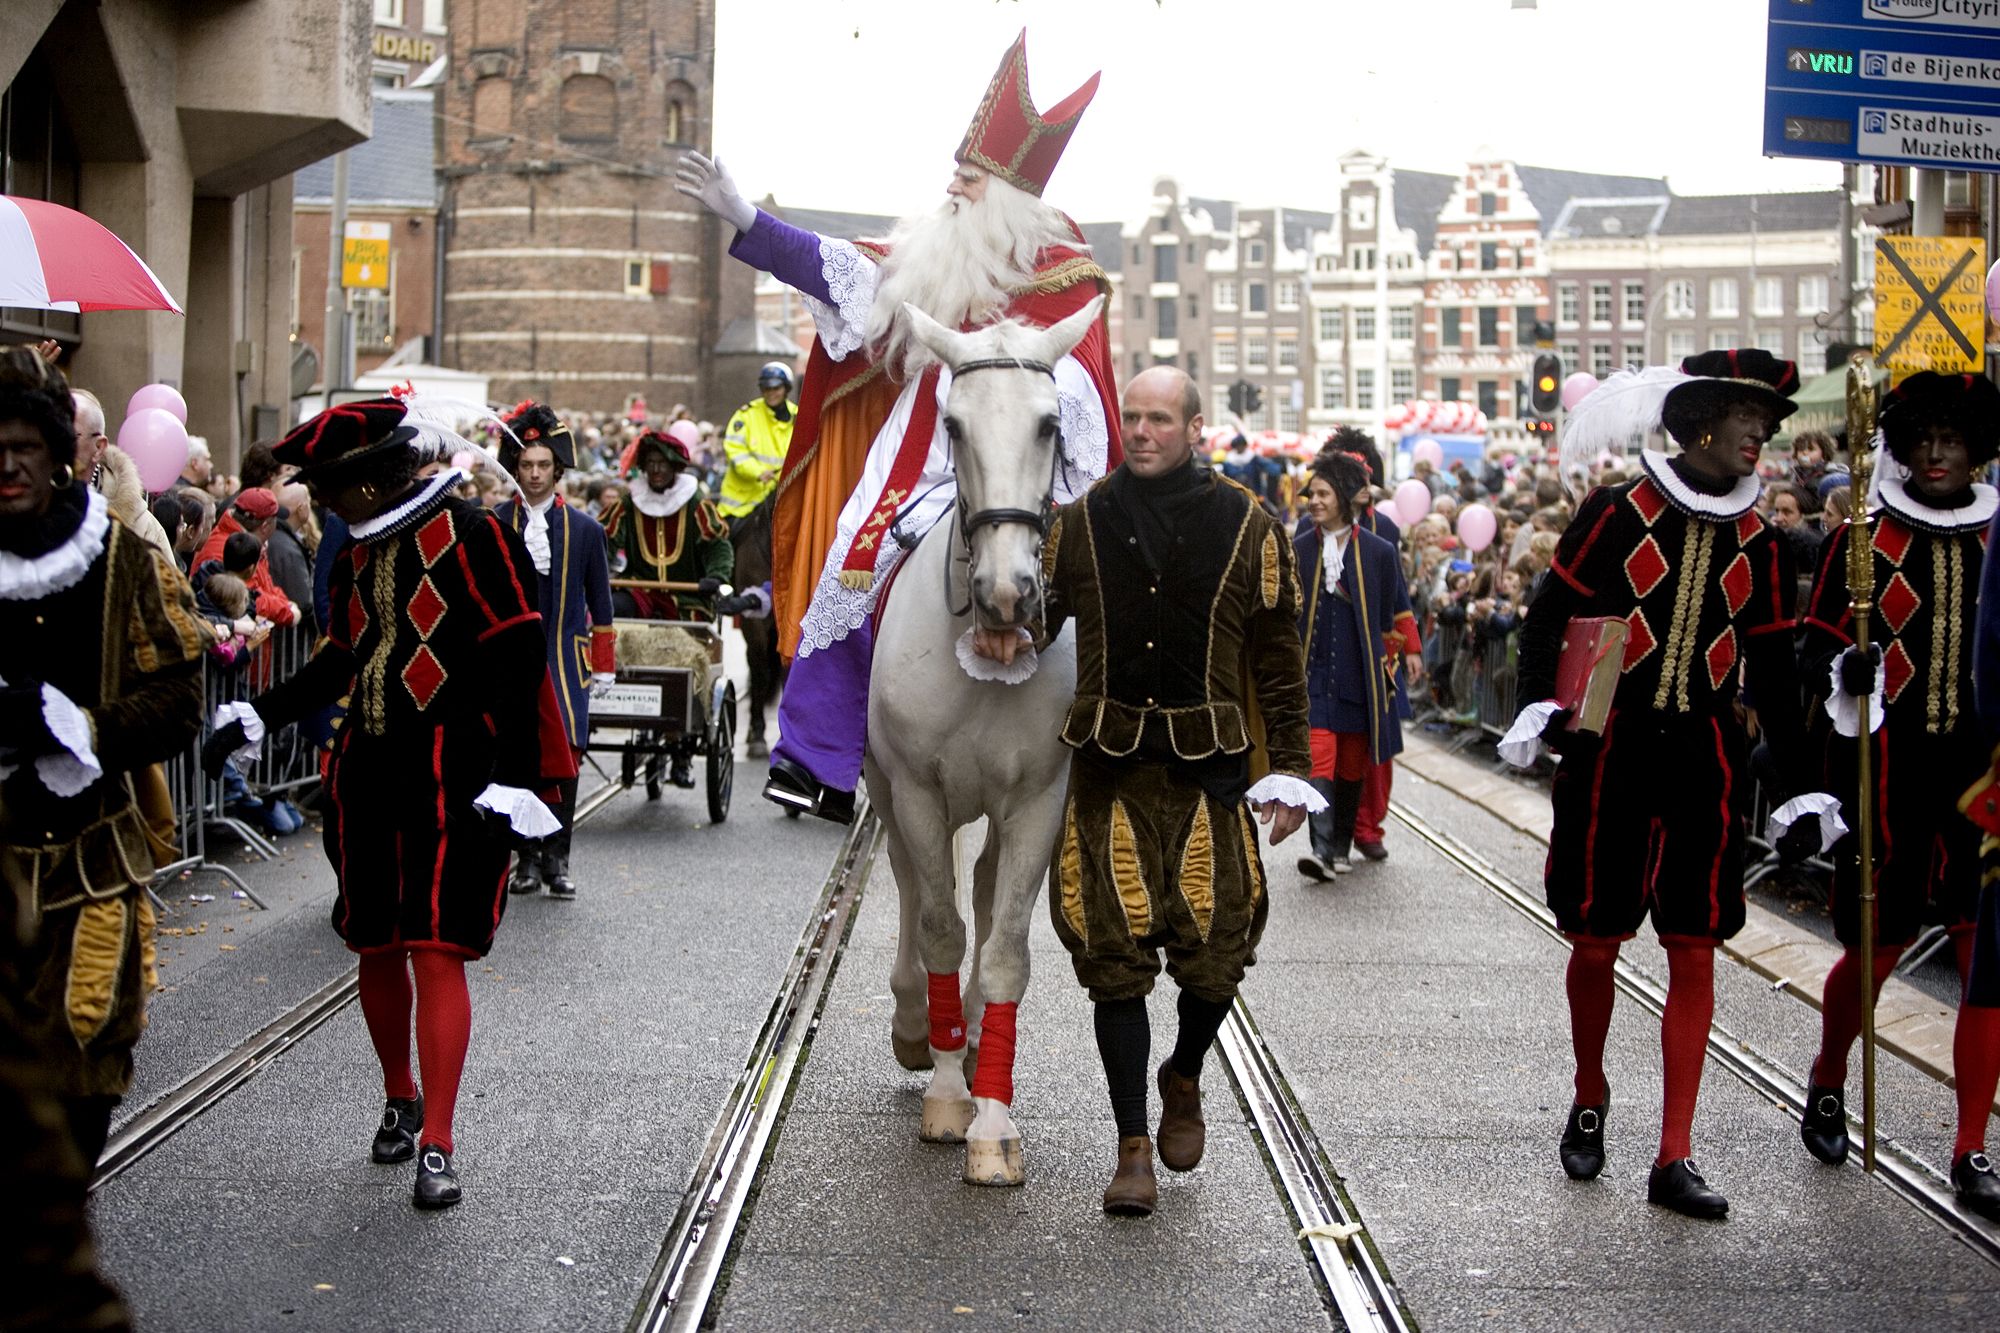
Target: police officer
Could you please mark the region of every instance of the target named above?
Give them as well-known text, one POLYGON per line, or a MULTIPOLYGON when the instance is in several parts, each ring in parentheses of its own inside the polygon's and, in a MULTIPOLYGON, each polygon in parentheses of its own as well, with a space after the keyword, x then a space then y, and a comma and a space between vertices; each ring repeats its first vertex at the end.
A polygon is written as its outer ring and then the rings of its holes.
POLYGON ((732 416, 723 444, 726 466, 717 508, 733 530, 774 490, 789 447, 797 407, 790 399, 794 378, 785 363, 773 361, 762 366, 758 376, 759 397, 741 407, 732 416))

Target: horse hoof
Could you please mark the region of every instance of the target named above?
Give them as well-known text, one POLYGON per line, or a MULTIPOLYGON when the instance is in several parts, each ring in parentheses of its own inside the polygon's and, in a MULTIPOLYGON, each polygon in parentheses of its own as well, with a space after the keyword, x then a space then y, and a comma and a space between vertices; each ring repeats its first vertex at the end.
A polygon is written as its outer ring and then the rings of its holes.
POLYGON ((1008 1187, 1024 1185, 1022 1139, 1017 1135, 995 1140, 968 1140, 963 1179, 965 1183, 978 1186, 1008 1187))
POLYGON ((966 1133, 976 1114, 975 1104, 969 1096, 961 1099, 931 1098, 923 1098, 920 1137, 923 1142, 940 1143, 960 1143, 965 1141, 966 1133))
POLYGON ((767 758, 769 754, 768 744, 762 739, 752 739, 747 742, 745 749, 746 758, 754 760, 767 758))
POLYGON ((927 1037, 909 1039, 892 1032, 892 1044, 897 1062, 904 1070, 917 1071, 927 1071, 934 1068, 927 1037))

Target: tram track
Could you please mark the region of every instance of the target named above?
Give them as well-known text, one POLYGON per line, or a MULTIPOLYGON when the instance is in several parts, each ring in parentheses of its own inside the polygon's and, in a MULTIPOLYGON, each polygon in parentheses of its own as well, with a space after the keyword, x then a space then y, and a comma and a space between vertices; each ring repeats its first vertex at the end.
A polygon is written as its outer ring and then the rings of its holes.
MULTIPOLYGON (((1945 1172, 1896 1140, 1884 1137, 1877 1143, 1877 1177, 1897 1195, 1992 1264, 2000 1267, 2000 1227, 1960 1207, 1945 1172)), ((1390 801, 1390 813, 1419 838, 1565 947, 1568 943, 1540 896, 1521 886, 1459 839, 1439 830, 1402 802, 1390 801)), ((1716 1024, 1709 1033, 1708 1053, 1724 1070, 1795 1119, 1804 1118, 1806 1091, 1797 1079, 1747 1041, 1716 1024)), ((1621 958, 1614 969, 1618 988, 1657 1017, 1664 1012, 1666 989, 1621 958)))
MULTIPOLYGON (((216 1060, 179 1083, 126 1122, 107 1139, 89 1187, 92 1193, 125 1172, 271 1065, 278 1058, 358 999, 358 967, 350 967, 216 1060)), ((625 788, 614 780, 579 801, 574 821, 576 827, 607 806, 625 788)))

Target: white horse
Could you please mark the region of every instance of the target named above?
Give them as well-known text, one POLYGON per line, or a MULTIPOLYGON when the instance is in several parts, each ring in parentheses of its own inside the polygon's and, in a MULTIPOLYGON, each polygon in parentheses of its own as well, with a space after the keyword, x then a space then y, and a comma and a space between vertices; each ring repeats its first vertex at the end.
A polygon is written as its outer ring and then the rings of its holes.
POLYGON ((952 370, 944 417, 955 458, 959 502, 908 557, 878 628, 869 699, 866 774, 869 799, 883 820, 901 903, 892 1038, 903 1066, 934 1071, 923 1100, 922 1139, 967 1144, 963 1179, 972 1184, 1018 1185, 1024 1180, 1020 1134, 1010 1114, 1013 1014, 1029 979, 1028 935, 1057 838, 1066 786, 1067 750, 1058 735, 1077 683, 1073 635, 1043 650, 1033 675, 1019 683, 974 680, 960 664, 956 645, 975 621, 987 629, 1027 626, 1042 606, 1042 543, 1061 440, 1055 366, 1083 337, 1102 309, 1102 297, 1047 330, 1011 321, 960 334, 905 306, 917 339, 952 370), (963 998, 957 985, 968 937, 958 901, 954 833, 984 816, 988 826, 971 885, 977 943, 963 998), (966 1064, 983 1031, 975 1084, 968 1086, 966 1064))

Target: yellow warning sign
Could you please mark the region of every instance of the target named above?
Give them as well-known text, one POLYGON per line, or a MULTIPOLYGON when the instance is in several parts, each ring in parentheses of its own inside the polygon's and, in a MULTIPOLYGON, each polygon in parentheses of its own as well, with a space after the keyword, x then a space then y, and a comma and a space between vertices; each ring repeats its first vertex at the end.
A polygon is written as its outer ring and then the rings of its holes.
POLYGON ((389 283, 391 225, 385 222, 348 221, 344 229, 341 285, 345 288, 388 289, 389 283))
POLYGON ((1983 370, 1985 335, 1984 284, 1985 280, 1984 240, 1956 238, 1895 236, 1876 240, 1875 305, 1875 357, 1897 379, 1918 371, 1961 372, 1983 370))

